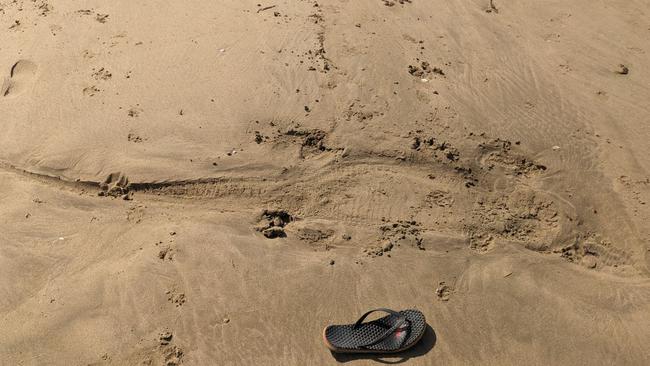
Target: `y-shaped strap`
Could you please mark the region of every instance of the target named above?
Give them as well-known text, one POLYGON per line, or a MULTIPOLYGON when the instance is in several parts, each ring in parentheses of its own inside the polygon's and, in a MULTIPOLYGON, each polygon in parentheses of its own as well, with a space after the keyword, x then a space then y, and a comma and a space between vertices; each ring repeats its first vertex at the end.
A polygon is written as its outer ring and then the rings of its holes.
POLYGON ((406 325, 404 328, 409 328, 410 324, 404 315, 398 312, 394 311, 390 309, 382 308, 371 310, 366 313, 360 317, 358 321, 354 324, 353 329, 358 329, 367 316, 374 312, 381 311, 385 312, 397 317, 396 323, 380 336, 376 339, 370 342, 363 344, 358 345, 358 347, 367 347, 375 345, 381 342, 393 334, 397 330, 403 326, 406 325))

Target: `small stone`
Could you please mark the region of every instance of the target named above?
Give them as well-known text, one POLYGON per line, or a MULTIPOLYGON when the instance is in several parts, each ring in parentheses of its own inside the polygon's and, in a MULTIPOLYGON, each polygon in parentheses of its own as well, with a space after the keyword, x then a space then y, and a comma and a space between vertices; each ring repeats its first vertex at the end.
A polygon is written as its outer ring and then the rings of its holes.
POLYGON ((227 318, 225 318, 222 320, 223 324, 226 324, 230 322, 230 319, 226 317, 227 318))
POLYGON ((331 259, 333 260, 330 260, 329 264, 332 265, 336 264, 335 263, 335 260, 331 259))
POLYGON ((351 235, 345 234, 341 237, 345 240, 348 241, 352 239, 352 237, 350 236, 351 235))
POLYGON ((558 145, 554 146, 551 148, 555 151, 556 151, 560 150, 560 146, 556 146, 558 145))
POLYGON ((384 244, 382 247, 382 251, 385 252, 389 252, 391 251, 393 247, 393 243, 389 241, 385 243, 384 244))

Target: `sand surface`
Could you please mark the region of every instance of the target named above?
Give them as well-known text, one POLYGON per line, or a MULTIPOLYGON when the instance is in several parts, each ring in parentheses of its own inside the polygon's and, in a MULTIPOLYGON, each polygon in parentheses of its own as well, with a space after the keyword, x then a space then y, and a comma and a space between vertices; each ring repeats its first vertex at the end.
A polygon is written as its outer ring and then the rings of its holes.
POLYGON ((295 0, 129 1, 0 0, 0 365, 365 365, 378 364, 374 357, 332 356, 320 337, 324 325, 350 323, 371 307, 420 308, 431 325, 421 343, 409 352, 382 361, 417 365, 650 365, 650 3, 645 0, 519 0, 295 0))

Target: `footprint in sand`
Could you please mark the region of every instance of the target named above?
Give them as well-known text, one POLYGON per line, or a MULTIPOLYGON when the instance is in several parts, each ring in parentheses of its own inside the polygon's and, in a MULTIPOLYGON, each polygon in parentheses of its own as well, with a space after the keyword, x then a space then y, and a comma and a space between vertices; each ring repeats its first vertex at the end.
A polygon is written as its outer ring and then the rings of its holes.
POLYGON ((33 62, 26 60, 20 60, 14 64, 10 69, 8 77, 5 77, 2 83, 2 87, 0 89, 0 95, 3 97, 10 97, 20 95, 32 86, 36 77, 37 66, 33 62))

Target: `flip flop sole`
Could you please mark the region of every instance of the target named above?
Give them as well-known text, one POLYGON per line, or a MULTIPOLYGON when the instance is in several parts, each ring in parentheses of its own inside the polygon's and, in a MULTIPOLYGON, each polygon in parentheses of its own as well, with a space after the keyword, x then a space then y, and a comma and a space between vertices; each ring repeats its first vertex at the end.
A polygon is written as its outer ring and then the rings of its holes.
POLYGON ((361 353, 388 354, 402 352, 412 347, 420 341, 426 331, 426 319, 420 311, 413 309, 405 310, 398 312, 388 309, 374 309, 363 315, 355 324, 337 325, 329 325, 323 329, 323 340, 327 348, 336 353, 361 353), (362 323, 366 316, 377 311, 388 312, 391 315, 365 323, 362 323), (404 335, 401 342, 399 340, 402 327, 400 323, 405 321, 408 325, 409 332, 404 335))
POLYGON ((328 349, 335 353, 352 354, 358 353, 359 354, 393 354, 405 351, 415 346, 423 337, 426 332, 426 328, 415 340, 408 345, 402 348, 388 351, 367 349, 352 349, 336 348, 327 340, 326 333, 329 326, 323 329, 322 337, 325 344, 328 349))

